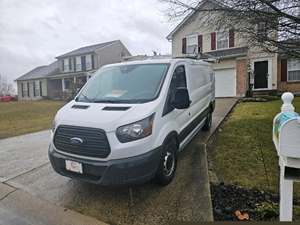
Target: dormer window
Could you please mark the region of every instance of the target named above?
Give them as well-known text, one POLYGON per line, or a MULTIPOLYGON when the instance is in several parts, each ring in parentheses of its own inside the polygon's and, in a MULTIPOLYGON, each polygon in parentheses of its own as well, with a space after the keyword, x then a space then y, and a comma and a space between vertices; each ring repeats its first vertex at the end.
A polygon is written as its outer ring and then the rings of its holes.
POLYGON ((222 49, 229 48, 229 32, 227 31, 220 31, 216 33, 216 45, 217 49, 222 49))

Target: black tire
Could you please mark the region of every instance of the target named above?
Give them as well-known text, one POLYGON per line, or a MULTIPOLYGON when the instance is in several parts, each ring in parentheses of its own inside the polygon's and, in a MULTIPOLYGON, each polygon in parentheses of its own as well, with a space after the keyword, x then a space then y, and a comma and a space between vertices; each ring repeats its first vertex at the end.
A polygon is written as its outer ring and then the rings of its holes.
POLYGON ((209 131, 211 127, 212 123, 212 113, 211 112, 207 115, 204 126, 202 127, 202 131, 209 131))
POLYGON ((169 184, 173 179, 175 175, 177 164, 177 145, 175 140, 173 139, 172 139, 168 141, 163 146, 161 157, 158 169, 156 173, 156 179, 157 183, 163 186, 165 186, 169 184))

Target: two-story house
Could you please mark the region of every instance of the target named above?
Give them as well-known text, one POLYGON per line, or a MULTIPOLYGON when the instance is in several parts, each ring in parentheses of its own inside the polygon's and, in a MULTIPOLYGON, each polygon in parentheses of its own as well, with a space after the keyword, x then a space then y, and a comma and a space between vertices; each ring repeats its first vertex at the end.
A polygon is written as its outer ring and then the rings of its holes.
MULTIPOLYGON (((219 25, 214 26, 214 20, 208 23, 203 18, 206 14, 206 9, 216 8, 216 2, 211 0, 203 0, 199 6, 199 10, 191 13, 184 18, 167 37, 168 41, 172 41, 172 57, 178 57, 186 54, 203 53, 218 58, 218 63, 213 64, 216 82, 216 97, 226 97, 245 96, 247 90, 250 82, 254 84, 254 91, 258 92, 260 91, 267 92, 275 90, 282 91, 287 91, 300 92, 300 61, 297 59, 287 59, 276 54, 265 52, 254 45, 250 46, 246 36, 236 31, 234 27, 230 29, 220 29, 219 25)), ((218 15, 219 11, 215 11, 214 14, 218 15)), ((273 33, 275 39, 277 33, 273 33)))
POLYGON ((108 42, 84 47, 83 47, 56 57, 56 61, 46 66, 40 66, 23 75, 17 79, 18 93, 18 100, 36 100, 44 98, 55 99, 66 99, 73 95, 76 91, 82 87, 95 71, 104 65, 114 63, 121 62, 124 57, 132 56, 131 54, 120 40, 108 42))

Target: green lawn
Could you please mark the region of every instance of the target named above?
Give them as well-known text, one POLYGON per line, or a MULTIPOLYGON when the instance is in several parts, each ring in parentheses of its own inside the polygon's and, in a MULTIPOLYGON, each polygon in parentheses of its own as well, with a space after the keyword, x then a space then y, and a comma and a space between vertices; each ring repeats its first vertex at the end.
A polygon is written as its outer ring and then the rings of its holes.
POLYGON ((0 103, 0 139, 19 135, 48 129, 51 127, 51 124, 55 114, 59 108, 63 106, 64 102, 54 101, 48 101, 24 101, 4 103, 0 103))
MULTIPOLYGON (((216 137, 215 141, 210 143, 210 148, 211 152, 209 153, 210 165, 212 172, 216 174, 219 181, 223 181, 226 183, 237 184, 249 188, 255 187, 263 190, 267 190, 277 192, 278 184, 278 157, 272 141, 272 125, 274 116, 279 112, 282 102, 279 100, 261 103, 257 102, 239 103, 224 123, 216 137)), ((296 110, 300 111, 300 98, 295 98, 294 103, 296 110)), ((297 186, 297 193, 300 193, 300 188, 297 186)))

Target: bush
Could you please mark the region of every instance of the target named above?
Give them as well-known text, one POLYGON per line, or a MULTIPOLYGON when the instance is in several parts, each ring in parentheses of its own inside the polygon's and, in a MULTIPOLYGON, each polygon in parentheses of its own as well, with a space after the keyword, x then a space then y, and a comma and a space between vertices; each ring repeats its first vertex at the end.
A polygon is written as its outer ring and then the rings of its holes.
POLYGON ((278 204, 271 202, 263 202, 265 203, 257 204, 256 207, 255 211, 262 221, 263 220, 269 220, 276 219, 279 215, 279 208, 278 204))

